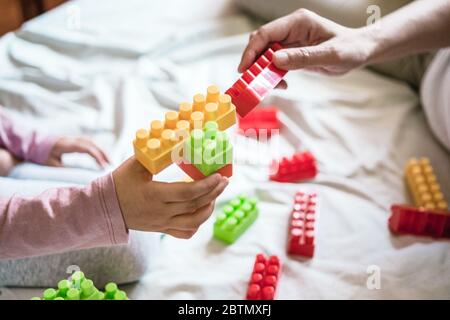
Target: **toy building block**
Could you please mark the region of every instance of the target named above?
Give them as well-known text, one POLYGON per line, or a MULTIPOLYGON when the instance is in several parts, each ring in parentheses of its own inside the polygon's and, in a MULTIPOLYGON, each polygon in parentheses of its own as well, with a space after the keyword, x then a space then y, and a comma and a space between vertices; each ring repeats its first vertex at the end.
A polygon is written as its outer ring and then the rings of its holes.
POLYGON ((448 206, 435 175, 432 167, 428 158, 416 159, 414 158, 407 162, 405 169, 405 176, 407 185, 415 204, 416 207, 432 210, 447 210, 448 206))
POLYGON ((422 236, 428 236, 436 238, 450 238, 450 211, 434 210, 412 207, 413 206, 395 204, 391 208, 391 215, 388 221, 389 228, 393 233, 402 234, 408 234, 422 236))
POLYGON ((251 226, 258 216, 257 200, 254 198, 249 198, 245 195, 241 195, 230 202, 222 208, 222 211, 216 218, 213 231, 214 237, 228 244, 232 244, 251 226))
POLYGON ((255 109, 242 118, 239 118, 238 122, 239 124, 239 132, 244 135, 249 136, 255 134, 257 139, 261 136, 269 138, 275 130, 279 131, 281 128, 281 124, 278 118, 278 109, 275 107, 267 107, 265 108, 259 108, 255 109))
MULTIPOLYGON (((128 300, 127 296, 125 292, 118 289, 117 285, 114 283, 108 283, 105 287, 105 292, 98 290, 95 286, 92 280, 86 278, 83 272, 78 271, 73 273, 70 281, 66 279, 61 280, 58 284, 58 288, 56 289, 51 288, 47 289, 43 292, 42 300, 128 300)), ((32 300, 41 300, 41 297, 33 297, 32 300)))
POLYGON ((233 149, 228 136, 225 132, 218 130, 218 124, 213 121, 209 121, 204 126, 203 130, 199 129, 192 130, 189 138, 185 140, 183 152, 183 159, 177 163, 183 171, 195 180, 201 179, 216 172, 228 177, 232 176, 232 169, 233 149))
POLYGON ((272 62, 274 52, 283 48, 277 43, 272 45, 272 47, 266 50, 264 54, 260 56, 257 60, 226 92, 227 94, 231 96, 233 102, 236 106, 238 114, 242 117, 244 117, 264 99, 272 89, 276 87, 288 71, 278 69, 272 62))
POLYGON ((258 254, 256 257, 251 277, 249 283, 247 291, 246 300, 274 300, 275 296, 281 269, 281 264, 279 258, 276 256, 271 256, 267 258, 262 254, 258 254))
POLYGON ((307 257, 313 257, 315 246, 315 232, 316 210, 317 198, 316 194, 310 194, 302 192, 298 192, 295 196, 295 201, 292 213, 290 219, 287 246, 287 254, 296 255, 307 257))
POLYGON ((231 103, 231 98, 228 94, 221 95, 218 86, 209 86, 206 97, 201 94, 195 95, 192 103, 184 102, 180 104, 178 112, 174 111, 170 111, 165 114, 165 121, 156 120, 151 122, 150 129, 141 129, 136 132, 136 137, 133 142, 135 155, 136 159, 148 170, 153 174, 158 173, 179 159, 184 140, 188 137, 191 130, 196 129, 202 129, 204 124, 209 121, 216 121, 220 130, 224 130, 230 127, 236 123, 236 107, 231 103))
POLYGON ((294 154, 291 158, 282 157, 281 161, 273 160, 270 171, 274 173, 270 175, 269 179, 273 181, 284 182, 293 182, 309 180, 314 178, 317 174, 317 163, 315 157, 309 152, 302 152, 294 154))

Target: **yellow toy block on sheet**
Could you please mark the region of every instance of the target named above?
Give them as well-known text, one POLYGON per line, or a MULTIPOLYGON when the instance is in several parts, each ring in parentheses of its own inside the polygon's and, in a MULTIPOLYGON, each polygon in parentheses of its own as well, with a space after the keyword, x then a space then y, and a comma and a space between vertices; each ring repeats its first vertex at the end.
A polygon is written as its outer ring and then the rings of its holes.
POLYGON ((170 111, 165 114, 165 121, 156 120, 151 122, 150 129, 141 129, 136 132, 136 137, 133 142, 135 155, 136 159, 148 170, 153 174, 157 174, 170 165, 176 160, 173 156, 182 156, 183 141, 189 136, 189 132, 193 129, 201 129, 207 121, 216 121, 221 131, 227 129, 236 123, 236 107, 232 104, 230 95, 220 94, 220 89, 213 85, 208 87, 206 97, 202 94, 196 94, 193 99, 192 103, 184 102, 179 105, 179 111, 170 111))
POLYGON ((433 169, 428 158, 417 159, 413 158, 407 162, 405 169, 405 175, 408 188, 417 207, 435 210, 447 210, 448 205, 444 198, 443 194, 441 190, 433 169))

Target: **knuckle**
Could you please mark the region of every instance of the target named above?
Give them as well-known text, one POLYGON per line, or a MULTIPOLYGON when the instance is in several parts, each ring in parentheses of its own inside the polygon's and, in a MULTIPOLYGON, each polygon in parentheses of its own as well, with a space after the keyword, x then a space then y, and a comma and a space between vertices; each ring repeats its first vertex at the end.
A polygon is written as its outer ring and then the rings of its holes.
POLYGON ((267 26, 262 26, 256 31, 255 36, 256 37, 263 39, 263 40, 267 38, 268 32, 267 26))
POLYGON ((300 8, 294 12, 294 15, 299 18, 306 18, 311 17, 312 13, 310 10, 304 8, 300 8))

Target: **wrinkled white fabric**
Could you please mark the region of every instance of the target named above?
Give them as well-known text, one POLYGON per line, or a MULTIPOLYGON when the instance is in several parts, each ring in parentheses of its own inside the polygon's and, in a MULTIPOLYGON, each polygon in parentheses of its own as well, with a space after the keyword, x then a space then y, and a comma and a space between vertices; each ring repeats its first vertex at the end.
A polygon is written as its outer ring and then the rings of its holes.
MULTIPOLYGON (((450 200, 449 154, 433 137, 420 106, 418 97, 405 84, 382 77, 365 70, 360 70, 342 77, 329 78, 302 72, 290 72, 287 77, 289 90, 274 91, 264 104, 275 104, 281 109, 284 126, 280 139, 271 140, 270 147, 261 149, 253 142, 235 141, 236 164, 230 186, 217 202, 217 208, 240 192, 255 194, 259 199, 260 216, 254 225, 233 245, 226 246, 212 239, 212 218, 188 241, 165 237, 162 242, 160 259, 138 285, 128 288, 131 298, 240 299, 244 297, 254 258, 260 252, 279 255, 284 265, 277 297, 283 299, 336 298, 450 298, 450 277, 444 276, 450 269, 450 242, 410 237, 393 237, 387 227, 390 204, 409 202, 403 179, 403 166, 411 156, 430 156, 446 196, 450 200), (320 200, 316 256, 310 260, 288 257, 285 250, 287 226, 294 192, 300 188, 318 191, 320 200), (321 174, 310 184, 281 184, 269 182, 267 178, 267 162, 275 157, 302 149, 309 149, 318 159, 321 174), (381 290, 369 290, 366 285, 370 265, 380 267, 381 290), (253 164, 258 156, 264 160, 261 165, 253 164)), ((132 152, 131 142, 136 129, 148 126, 150 120, 163 117, 164 111, 177 108, 177 104, 214 83, 226 90, 238 77, 235 70, 253 24, 243 15, 210 13, 212 5, 203 0, 189 1, 102 0, 98 1, 71 1, 70 5, 78 5, 82 16, 82 30, 66 29, 67 5, 28 24, 21 33, 8 35, 0 40, 0 103, 10 106, 10 115, 38 121, 44 129, 60 133, 90 135, 109 151, 116 165, 132 152)), ((173 165, 155 178, 165 180, 179 179, 184 175, 173 165)), ((25 297, 33 296, 27 291, 13 291, 25 297)), ((216 4, 227 9, 227 0, 216 4)))

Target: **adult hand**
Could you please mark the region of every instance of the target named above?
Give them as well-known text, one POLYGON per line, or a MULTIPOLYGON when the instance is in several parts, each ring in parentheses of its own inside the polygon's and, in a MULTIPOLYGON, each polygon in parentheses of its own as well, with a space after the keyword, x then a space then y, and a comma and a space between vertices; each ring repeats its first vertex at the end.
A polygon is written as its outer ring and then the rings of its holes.
POLYGON ((228 179, 216 173, 202 180, 188 183, 184 182, 168 183, 152 181, 152 176, 133 156, 112 173, 119 202, 126 225, 129 229, 145 231, 166 233, 178 238, 186 239, 192 237, 196 232, 201 224, 207 220, 213 212, 215 200, 224 190, 228 183, 228 179))
POLYGON ((372 39, 360 29, 353 29, 342 26, 305 9, 300 9, 293 13, 273 21, 261 27, 250 35, 249 42, 243 54, 238 70, 243 73, 272 42, 279 42, 286 48, 275 52, 274 62, 277 67, 285 70, 306 69, 327 74, 340 75, 365 64, 374 45, 372 39))
POLYGON ((57 167, 62 167, 62 155, 66 153, 83 153, 88 154, 94 158, 94 159, 100 166, 105 167, 109 162, 108 158, 102 150, 95 144, 91 140, 84 138, 69 138, 65 137, 58 139, 50 152, 49 157, 45 163, 45 165, 57 167))

